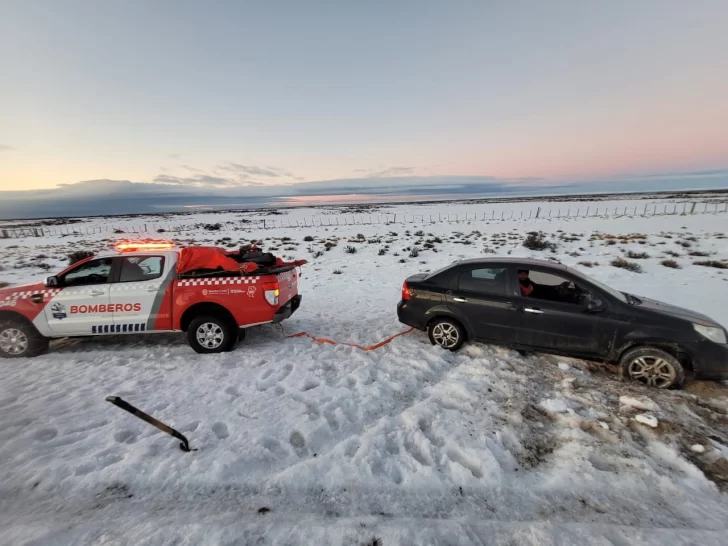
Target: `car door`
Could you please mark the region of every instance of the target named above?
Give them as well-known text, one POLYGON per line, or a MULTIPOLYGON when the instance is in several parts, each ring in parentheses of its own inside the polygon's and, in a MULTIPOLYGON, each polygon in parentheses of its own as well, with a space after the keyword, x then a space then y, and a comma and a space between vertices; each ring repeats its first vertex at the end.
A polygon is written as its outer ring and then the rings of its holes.
POLYGON ((515 332, 520 323, 518 309, 511 294, 509 283, 509 266, 488 264, 467 266, 457 270, 452 282, 452 288, 446 292, 447 305, 455 310, 457 315, 465 320, 470 331, 474 333, 478 339, 506 344, 513 343, 515 332))
MULTIPOLYGON (((588 303, 594 296, 592 287, 588 287, 581 281, 575 279, 563 272, 540 267, 529 270, 529 277, 534 286, 533 292, 529 296, 517 295, 518 305, 522 310, 520 327, 516 335, 516 344, 520 346, 588 357, 603 356, 606 348, 600 330, 603 321, 600 314, 591 312, 588 308, 588 303)), ((517 277, 511 277, 518 282, 517 277)))
POLYGON ((84 335, 108 332, 113 324, 113 316, 109 309, 110 280, 112 272, 112 257, 95 259, 84 263, 58 277, 58 287, 63 289, 46 305, 44 311, 48 326, 54 334, 67 335, 84 335))
MULTIPOLYGON (((169 319, 171 309, 162 307, 164 296, 169 280, 165 280, 166 259, 164 255, 134 255, 115 257, 118 263, 117 274, 117 282, 111 285, 110 296, 110 303, 114 320, 114 331, 118 333, 141 332, 154 329, 155 323, 161 314, 163 319, 169 319)), ((169 320, 163 320, 169 324, 169 320)))

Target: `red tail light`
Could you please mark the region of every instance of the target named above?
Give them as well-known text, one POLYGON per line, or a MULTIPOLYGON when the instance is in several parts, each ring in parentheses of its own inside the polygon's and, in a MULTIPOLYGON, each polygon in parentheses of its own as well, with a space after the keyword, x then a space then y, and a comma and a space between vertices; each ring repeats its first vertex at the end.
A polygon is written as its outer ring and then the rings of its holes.
POLYGON ((414 294, 414 290, 409 289, 408 284, 407 286, 406 280, 403 284, 402 289, 402 300, 411 300, 411 296, 414 294))
POLYGON ((267 282, 263 284, 265 298, 268 303, 273 306, 278 305, 279 301, 279 295, 280 293, 279 288, 279 284, 276 280, 276 282, 267 282))

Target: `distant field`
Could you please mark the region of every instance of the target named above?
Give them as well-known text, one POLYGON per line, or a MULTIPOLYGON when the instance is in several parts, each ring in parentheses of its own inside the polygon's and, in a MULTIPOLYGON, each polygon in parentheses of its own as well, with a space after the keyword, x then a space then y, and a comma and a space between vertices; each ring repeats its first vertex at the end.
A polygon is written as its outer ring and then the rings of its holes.
MULTIPOLYGON (((47 355, 28 361, 4 362, 0 384, 0 511, 7 543, 26 541, 74 543, 103 534, 104 526, 132 520, 137 512, 168 514, 168 533, 176 522, 203 514, 252 522, 261 507, 270 507, 268 534, 283 541, 300 520, 312 528, 330 529, 343 517, 394 541, 404 532, 426 544, 428 524, 452 525, 454 536, 466 536, 471 525, 488 526, 495 532, 525 524, 529 536, 550 543, 626 542, 719 544, 724 539, 728 514, 728 388, 722 383, 692 382, 686 391, 656 392, 618 381, 612 367, 540 354, 525 356, 503 347, 474 343, 453 354, 432 346, 422 332, 413 332, 371 353, 283 335, 300 331, 342 342, 371 345, 403 329, 395 314, 403 279, 413 273, 437 269, 457 259, 501 255, 553 258, 622 290, 698 310, 728 326, 728 214, 708 210, 682 215, 683 199, 579 202, 473 203, 283 209, 270 211, 82 219, 48 227, 85 228, 80 234, 0 240, 0 281, 12 284, 39 280, 65 266, 70 251, 104 251, 121 238, 136 237, 132 226, 148 224, 143 236, 170 238, 180 245, 218 245, 232 249, 254 241, 266 250, 288 258, 304 258, 301 309, 281 328, 270 325, 254 328, 235 352, 197 356, 178 334, 123 336, 55 341, 47 355), (182 455, 173 440, 103 402, 108 394, 117 394, 180 428, 200 451, 182 455), (640 410, 619 399, 649 396, 659 426, 653 429, 634 421, 640 410), (529 231, 543 232, 554 250, 532 251, 522 245, 529 231), (290 222, 291 227, 263 227, 258 220, 290 222), (402 221, 369 223, 364 218, 394 216, 402 221), (611 265, 618 258, 630 265, 628 269, 611 265)), ((153 542, 161 529, 129 530, 153 542)))

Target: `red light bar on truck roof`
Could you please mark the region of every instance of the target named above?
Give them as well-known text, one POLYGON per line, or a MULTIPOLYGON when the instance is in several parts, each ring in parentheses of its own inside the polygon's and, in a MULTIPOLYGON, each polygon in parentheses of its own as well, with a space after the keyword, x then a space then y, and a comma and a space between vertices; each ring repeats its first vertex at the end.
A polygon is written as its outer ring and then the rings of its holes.
POLYGON ((120 252, 126 252, 144 250, 169 250, 175 247, 173 241, 159 240, 141 240, 137 241, 131 240, 124 240, 118 242, 116 245, 116 250, 120 252))

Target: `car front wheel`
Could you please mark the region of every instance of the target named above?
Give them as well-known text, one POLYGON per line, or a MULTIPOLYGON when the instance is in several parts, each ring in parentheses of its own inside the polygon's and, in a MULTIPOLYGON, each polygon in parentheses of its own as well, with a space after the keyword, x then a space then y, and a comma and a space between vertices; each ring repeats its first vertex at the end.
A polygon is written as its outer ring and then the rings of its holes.
POLYGON ((662 389, 679 388, 684 383, 684 369, 676 357, 662 350, 651 347, 639 347, 626 352, 620 360, 620 373, 623 378, 641 382, 651 387, 662 389))
POLYGON ((462 346, 466 339, 466 335, 461 325, 456 321, 449 319, 439 319, 434 321, 429 325, 428 330, 429 339, 433 345, 438 345, 451 351, 456 351, 462 346))

